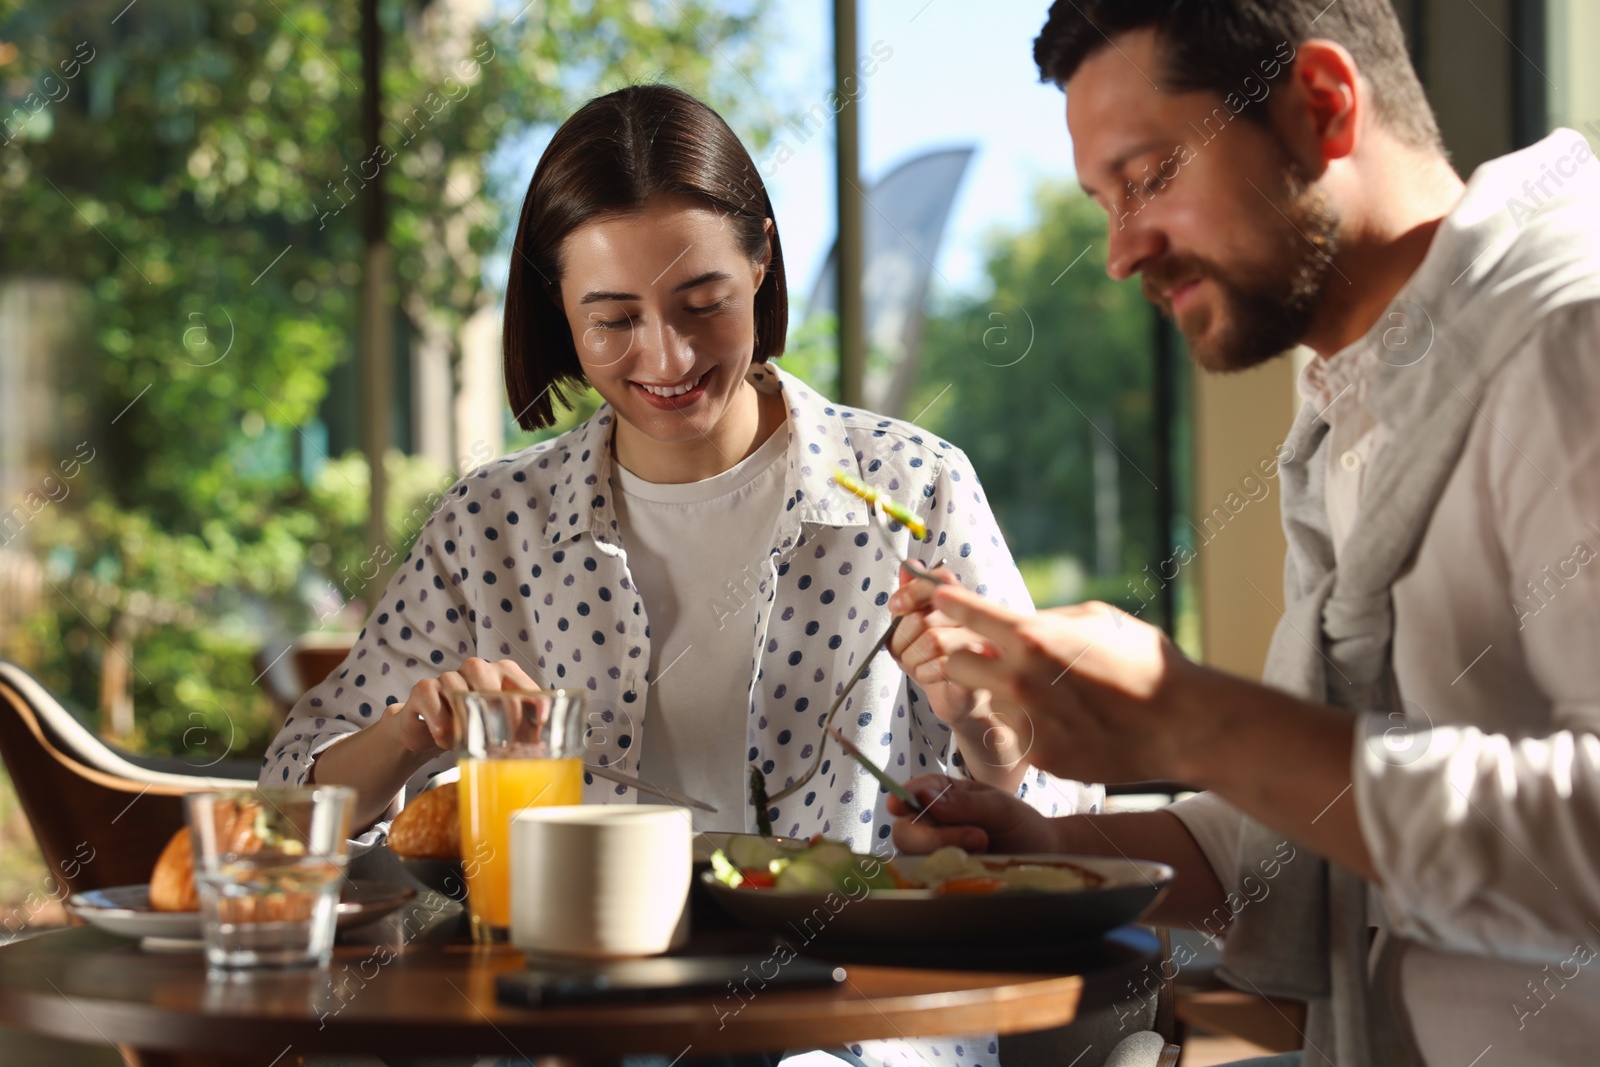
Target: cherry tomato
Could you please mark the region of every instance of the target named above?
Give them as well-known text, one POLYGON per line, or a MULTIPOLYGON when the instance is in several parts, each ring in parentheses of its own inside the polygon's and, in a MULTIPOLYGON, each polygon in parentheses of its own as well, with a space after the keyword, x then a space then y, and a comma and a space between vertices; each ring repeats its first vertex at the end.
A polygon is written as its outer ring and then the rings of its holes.
POLYGON ((761 889, 774 888, 776 881, 776 876, 766 869, 741 869, 740 874, 743 880, 740 887, 748 887, 761 889))

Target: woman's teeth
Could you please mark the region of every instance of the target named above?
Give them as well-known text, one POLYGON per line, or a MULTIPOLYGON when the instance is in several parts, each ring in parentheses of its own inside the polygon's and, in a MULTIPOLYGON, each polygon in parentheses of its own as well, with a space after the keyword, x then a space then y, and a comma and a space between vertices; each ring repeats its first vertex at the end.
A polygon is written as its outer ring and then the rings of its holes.
POLYGON ((683 395, 698 387, 704 375, 692 381, 675 387, 667 387, 655 386, 639 383, 641 388, 655 395, 663 397, 673 397, 683 395))

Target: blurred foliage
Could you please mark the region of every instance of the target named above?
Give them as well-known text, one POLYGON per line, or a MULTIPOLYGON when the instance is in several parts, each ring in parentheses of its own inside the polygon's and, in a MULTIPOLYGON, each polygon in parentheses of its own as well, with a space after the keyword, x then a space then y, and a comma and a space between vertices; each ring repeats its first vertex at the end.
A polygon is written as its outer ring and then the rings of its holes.
POLYGON ((1075 186, 1045 185, 1036 193, 1035 223, 1023 231, 993 236, 985 270, 992 290, 985 296, 959 296, 929 317, 918 389, 906 410, 923 413, 916 420, 960 446, 971 458, 1014 553, 1041 605, 1096 597, 1137 609, 1127 582, 1164 555, 1158 545, 1153 477, 1157 468, 1153 405, 1152 313, 1136 282, 1113 282, 1104 271, 1107 216, 1075 186), (1095 439, 1103 432, 1117 451, 1119 565, 1112 574, 1097 574, 1094 467, 1095 439))
MULTIPOLYGON (((252 657, 270 636, 358 618, 373 554, 362 533, 367 472, 357 456, 330 462, 303 429, 317 417, 331 372, 351 359, 358 332, 362 187, 381 166, 386 184, 404 334, 453 346, 462 321, 499 298, 484 261, 505 251, 516 218, 488 174, 494 149, 551 127, 586 98, 631 82, 670 79, 717 105, 759 150, 772 129, 749 90, 761 49, 762 0, 731 13, 707 0, 548 0, 474 22, 465 3, 384 1, 385 156, 369 157, 359 138, 359 5, 296 0, 66 0, 52 4, 0 0, 0 276, 66 278, 85 287, 81 342, 60 364, 61 454, 83 440, 94 450, 68 497, 29 527, 30 546, 47 560, 46 604, 10 650, 81 711, 97 708, 109 635, 128 635, 137 746, 190 756, 259 755, 269 727, 252 657)), ((398 560, 450 473, 395 460, 388 550, 398 560)))

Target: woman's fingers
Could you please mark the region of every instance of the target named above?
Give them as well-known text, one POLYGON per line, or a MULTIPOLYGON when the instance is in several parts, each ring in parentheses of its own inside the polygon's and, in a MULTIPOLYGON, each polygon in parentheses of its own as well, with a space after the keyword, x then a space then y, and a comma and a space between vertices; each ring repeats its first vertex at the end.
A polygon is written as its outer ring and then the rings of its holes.
POLYGON ((422 710, 435 746, 442 750, 454 748, 454 714, 448 699, 448 694, 469 692, 472 688, 460 672, 452 671, 441 674, 438 679, 435 698, 429 707, 422 710))
POLYGON ((991 648, 976 633, 959 626, 941 613, 933 612, 928 614, 915 637, 908 643, 900 662, 917 681, 925 686, 935 684, 959 684, 948 674, 948 658, 957 652, 968 651, 980 656, 989 654, 991 648))
POLYGON ((501 688, 509 690, 533 690, 541 688, 522 667, 515 660, 503 659, 492 665, 500 671, 501 677, 501 688))
POLYGON ((444 672, 437 677, 424 679, 417 683, 402 706, 389 705, 388 713, 398 718, 401 742, 408 750, 421 752, 431 748, 449 751, 455 744, 454 713, 449 700, 449 694, 475 691, 486 692, 539 688, 523 667, 513 660, 507 659, 491 662, 480 657, 469 657, 457 670, 444 672))
POLYGON ((470 657, 462 663, 457 672, 453 672, 463 679, 470 689, 476 691, 497 691, 501 689, 502 673, 499 666, 479 657, 470 657))
POLYGON ((927 621, 920 612, 902 616, 889 643, 889 652, 908 672, 913 665, 906 662, 904 656, 907 650, 923 635, 927 628, 927 621))

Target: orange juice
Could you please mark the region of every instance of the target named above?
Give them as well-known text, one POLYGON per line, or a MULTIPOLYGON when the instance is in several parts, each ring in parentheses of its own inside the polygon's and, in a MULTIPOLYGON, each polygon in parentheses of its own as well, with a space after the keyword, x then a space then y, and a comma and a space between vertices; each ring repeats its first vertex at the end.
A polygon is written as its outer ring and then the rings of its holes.
POLYGON ((475 931, 485 927, 507 930, 510 924, 510 885, 509 822, 516 811, 530 807, 581 804, 583 774, 581 758, 460 759, 459 801, 462 849, 468 890, 467 904, 475 931))

